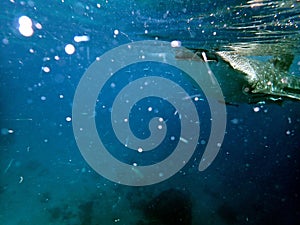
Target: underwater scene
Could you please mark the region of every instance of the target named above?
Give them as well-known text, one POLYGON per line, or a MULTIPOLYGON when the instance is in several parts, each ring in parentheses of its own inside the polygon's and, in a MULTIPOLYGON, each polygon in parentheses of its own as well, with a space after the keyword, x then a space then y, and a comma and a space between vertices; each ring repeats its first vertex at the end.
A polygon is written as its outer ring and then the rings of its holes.
POLYGON ((1 0, 0 5, 0 177, 0 225, 247 225, 297 225, 300 220, 300 0, 118 0, 1 0))

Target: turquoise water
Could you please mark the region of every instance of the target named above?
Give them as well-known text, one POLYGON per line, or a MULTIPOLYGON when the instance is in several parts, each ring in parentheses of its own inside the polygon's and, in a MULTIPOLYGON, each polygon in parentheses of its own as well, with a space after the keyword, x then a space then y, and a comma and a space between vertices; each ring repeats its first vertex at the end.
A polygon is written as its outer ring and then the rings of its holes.
MULTIPOLYGON (((5 1, 0 2, 1 45, 0 58, 0 152, 0 224, 11 225, 41 224, 66 225, 97 225, 122 224, 131 225, 178 224, 208 225, 247 224, 251 225, 264 224, 295 224, 300 219, 299 196, 300 101, 285 99, 281 102, 265 103, 235 103, 226 105, 226 131, 217 157, 205 171, 198 171, 198 165, 209 140, 212 123, 209 103, 204 91, 184 73, 173 67, 160 63, 146 63, 129 66, 115 74, 102 90, 91 119, 95 118, 98 133, 111 154, 120 161, 127 164, 150 165, 168 157, 178 143, 185 143, 190 137, 182 138, 180 121, 186 115, 179 115, 174 107, 167 100, 150 96, 139 101, 134 106, 129 117, 130 127, 135 136, 142 139, 150 137, 149 122, 154 116, 163 118, 168 129, 164 141, 152 151, 146 152, 141 158, 136 151, 131 151, 115 136, 110 119, 114 99, 123 88, 137 79, 148 76, 167 77, 182 86, 194 102, 199 117, 200 129, 198 144, 192 157, 175 175, 157 184, 135 187, 115 183, 98 174, 82 156, 74 136, 72 111, 74 95, 80 80, 87 69, 96 58, 121 45, 146 40, 173 41, 178 39, 184 47, 202 49, 208 52, 239 49, 239 54, 265 61, 279 54, 295 55, 289 70, 290 75, 300 76, 299 36, 300 10, 299 1, 191 1, 184 0, 150 1, 133 0, 125 1, 5 1), (20 30, 20 16, 27 16, 33 23, 20 30), (69 44, 73 45, 76 52, 68 54, 64 47, 69 44), (79 42, 74 36, 84 38, 79 42)), ((221 67, 218 61, 209 64, 218 78, 229 69, 229 65, 221 67)), ((233 83, 229 75, 219 82, 226 88, 233 83)), ((137 176, 141 176, 138 170, 134 170, 137 176)), ((117 168, 111 167, 112 174, 117 168)))

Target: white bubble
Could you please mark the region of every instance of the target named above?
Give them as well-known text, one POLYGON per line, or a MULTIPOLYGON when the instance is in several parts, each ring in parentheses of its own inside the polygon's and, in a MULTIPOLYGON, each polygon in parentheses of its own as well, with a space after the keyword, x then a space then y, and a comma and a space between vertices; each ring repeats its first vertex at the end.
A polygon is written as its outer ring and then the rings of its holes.
POLYGON ((41 96, 41 100, 44 101, 46 100, 46 97, 45 96, 41 96))
POLYGON ((32 21, 29 17, 25 16, 21 16, 18 21, 19 23, 19 31, 21 34, 22 35, 26 37, 29 37, 33 35, 34 31, 32 28, 32 21))
POLYGON ((74 45, 70 44, 67 44, 65 47, 65 52, 70 55, 71 55, 75 52, 75 48, 74 45))
POLYGON ((114 35, 118 35, 119 34, 119 30, 115 29, 117 30, 114 30, 114 35))
POLYGON ((139 151, 140 153, 144 151, 143 150, 140 146, 138 149, 138 153, 139 151))
POLYGON ((60 99, 64 98, 64 97, 61 93, 59 96, 60 99))
POLYGON ((177 47, 181 47, 181 41, 175 40, 171 42, 171 47, 175 47, 173 48, 177 47))
POLYGON ((46 66, 47 67, 42 67, 42 70, 47 73, 50 72, 50 68, 46 66))
POLYGON ((14 130, 10 129, 8 131, 9 135, 10 134, 14 133, 14 130))
POLYGON ((69 122, 72 120, 71 117, 66 117, 66 121, 69 122))
POLYGON ((36 23, 35 26, 37 29, 42 29, 42 25, 40 23, 36 23))
POLYGON ((255 112, 259 112, 260 110, 260 108, 258 107, 254 107, 253 110, 255 112))
POLYGON ((148 107, 148 111, 151 112, 153 108, 152 107, 148 107))
POLYGON ((79 42, 86 42, 90 40, 89 36, 85 35, 81 35, 83 36, 76 36, 74 37, 74 41, 78 43, 79 42))

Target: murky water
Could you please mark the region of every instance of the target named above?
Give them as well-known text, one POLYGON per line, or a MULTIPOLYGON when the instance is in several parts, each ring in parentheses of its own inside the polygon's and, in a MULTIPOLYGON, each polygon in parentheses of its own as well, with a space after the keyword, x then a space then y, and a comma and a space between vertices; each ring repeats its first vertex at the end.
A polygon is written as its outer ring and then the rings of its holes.
MULTIPOLYGON (((215 225, 238 224, 278 224, 293 225, 300 220, 299 197, 300 101, 286 95, 269 95, 276 93, 278 87, 299 96, 299 89, 281 84, 297 84, 285 78, 300 77, 300 4, 299 0, 289 1, 254 0, 250 1, 236 0, 225 1, 171 0, 159 1, 127 0, 73 1, 3 0, 0 4, 0 43, 0 224, 10 225, 27 224, 104 225, 115 224, 130 225, 171 224, 215 225), (82 130, 88 143, 84 148, 92 152, 100 147, 89 129, 93 121, 105 148, 118 160, 131 166, 129 173, 140 180, 155 181, 157 175, 162 182, 146 186, 134 187, 115 183, 94 172, 98 162, 115 178, 119 176, 119 183, 129 174, 113 165, 96 157, 93 166, 84 158, 79 143, 82 130), (168 41, 192 50, 187 57, 180 52, 173 55, 168 50, 163 52, 143 46, 138 54, 142 62, 147 56, 158 61, 122 65, 132 61, 133 43, 147 40, 168 41), (189 160, 169 161, 168 168, 158 167, 153 176, 146 176, 140 165, 147 166, 168 159, 178 144, 185 146, 196 142, 196 147, 189 160), (84 75, 93 62, 103 60, 103 53, 110 57, 104 67, 98 68, 99 75, 85 82, 91 86, 83 86, 84 98, 74 102, 75 93, 84 75), (116 118, 114 108, 113 101, 129 103, 140 96, 144 98, 132 105, 128 117, 116 118), (205 81, 216 89, 197 83, 198 76, 188 76, 189 69, 182 73, 175 65, 182 67, 189 65, 199 70, 199 75, 215 76, 216 80, 205 81), (214 160, 203 172, 198 169, 207 146, 213 146, 219 151, 214 160), (138 139, 147 140, 156 129, 167 134, 161 143, 151 142, 144 146, 134 146, 133 135, 138 139), (82 110, 76 115, 87 120, 76 130, 74 124, 74 105, 82 110), (207 89, 219 94, 216 82, 226 95, 224 101, 207 95, 207 89), (97 97, 91 92, 105 75, 109 78, 97 97), (180 165, 174 176, 164 179, 167 171, 180 161, 180 165), (265 91, 251 102, 248 97, 251 90, 265 91), (148 98, 142 95, 149 86, 156 88, 148 98), (187 129, 189 135, 185 135, 181 128, 190 123, 197 129, 187 129), (85 108, 93 95, 97 99, 93 108, 85 108), (114 124, 130 124, 116 133, 114 124), (113 56, 108 54, 124 44, 126 51, 122 49, 113 56), (128 93, 122 93, 129 86, 140 87, 128 93), (114 72, 114 62, 125 67, 114 72), (188 100, 194 109, 186 110, 184 105, 188 100), (257 82, 255 74, 263 75, 263 82, 257 82), (240 60, 231 61, 228 52, 240 60), (117 73, 102 75, 104 70, 117 73), (207 63, 194 58, 194 53, 207 63), (132 136, 127 135, 128 128, 132 129, 132 136), (157 82, 168 79, 170 83, 157 82), (148 146, 156 146, 148 152, 148 146), (146 157, 137 159, 140 153, 146 157), (172 89, 181 91, 169 93, 172 89)), ((191 153, 191 149, 182 147, 184 154, 191 153)))

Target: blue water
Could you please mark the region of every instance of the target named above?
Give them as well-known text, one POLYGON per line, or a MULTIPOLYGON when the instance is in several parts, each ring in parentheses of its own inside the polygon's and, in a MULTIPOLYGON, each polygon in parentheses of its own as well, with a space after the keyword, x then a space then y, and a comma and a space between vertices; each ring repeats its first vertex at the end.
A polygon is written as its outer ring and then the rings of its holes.
MULTIPOLYGON (((96 107, 95 119, 99 136, 114 157, 127 164, 150 165, 168 157, 180 140, 180 117, 173 106, 165 99, 160 99, 153 96, 140 100, 132 109, 129 119, 133 134, 142 139, 150 136, 148 125, 152 117, 163 117, 168 128, 166 137, 159 146, 140 157, 138 153, 127 148, 119 141, 113 131, 110 119, 111 108, 114 98, 122 88, 139 78, 150 76, 167 77, 181 85, 190 96, 197 96, 202 100, 194 102, 200 119, 201 126, 197 148, 188 163, 172 177, 162 182, 147 186, 135 187, 114 183, 95 172, 81 155, 74 136, 71 119, 74 94, 80 80, 87 69, 96 58, 116 47, 136 41, 157 39, 164 41, 180 40, 183 46, 201 48, 211 51, 224 48, 230 44, 261 43, 265 44, 284 43, 285 50, 296 55, 289 73, 300 76, 299 35, 299 2, 286 1, 279 7, 244 7, 248 1, 134 1, 36 1, 4 1, 0 2, 1 49, 0 54, 0 175, 0 224, 7 225, 31 224, 105 225, 114 224, 139 225, 162 224, 159 218, 149 218, 145 212, 148 203, 164 190, 175 189, 187 193, 192 202, 191 211, 193 225, 211 225, 242 224, 257 225, 296 224, 300 219, 300 162, 300 101, 286 100, 280 104, 240 103, 226 106, 227 124, 225 136, 217 157, 205 171, 198 171, 198 167, 209 138, 211 122, 211 114, 205 94, 197 84, 176 68, 162 63, 136 64, 118 71, 110 80, 101 92, 96 107), (18 18, 23 15, 28 16, 33 22, 34 34, 25 38, 18 30, 18 18), (66 44, 73 44, 76 50, 74 54, 68 55, 65 51, 66 44), (77 43, 73 40, 77 36, 89 36, 89 41, 77 43), (111 91, 111 83, 117 87, 111 91), (149 111, 149 106, 153 107, 153 111, 149 111), (39 29, 37 23, 43 26, 39 29)), ((262 55, 263 59, 270 58, 270 51, 262 55)))

